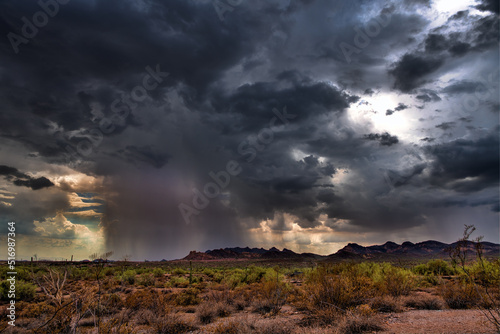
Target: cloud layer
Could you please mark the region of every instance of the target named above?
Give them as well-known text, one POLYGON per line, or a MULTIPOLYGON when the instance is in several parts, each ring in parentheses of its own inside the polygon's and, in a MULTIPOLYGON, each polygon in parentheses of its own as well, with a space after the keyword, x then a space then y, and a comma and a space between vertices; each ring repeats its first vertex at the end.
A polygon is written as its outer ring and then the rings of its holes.
POLYGON ((29 41, 17 45, 18 53, 9 38, 1 39, 0 111, 1 161, 0 217, 24 222, 23 233, 65 239, 104 232, 105 248, 140 259, 178 258, 191 250, 263 244, 331 254, 341 241, 368 243, 437 237, 445 241, 459 236, 463 223, 476 223, 485 235, 498 235, 499 167, 498 113, 498 2, 488 0, 449 7, 442 1, 299 1, 281 0, 244 2, 221 14, 210 1, 75 0, 62 6, 33 37, 25 37, 35 13, 43 9, 34 2, 2 2, 3 19, 0 24, 3 37, 12 32, 29 41), (179 205, 189 209, 189 224, 179 205))

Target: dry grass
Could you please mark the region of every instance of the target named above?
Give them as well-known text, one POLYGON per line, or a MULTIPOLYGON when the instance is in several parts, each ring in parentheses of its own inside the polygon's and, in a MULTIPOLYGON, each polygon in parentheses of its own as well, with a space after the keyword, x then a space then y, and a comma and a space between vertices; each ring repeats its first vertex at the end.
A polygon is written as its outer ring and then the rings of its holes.
POLYGON ((284 319, 271 318, 269 319, 264 319, 255 323, 255 324, 251 326, 252 330, 252 333, 259 334, 293 334, 295 326, 291 322, 284 319))
POLYGON ((378 318, 367 316, 363 316, 354 315, 343 318, 344 319, 337 328, 337 332, 340 334, 357 334, 378 331, 382 330, 381 322, 378 318))
POLYGON ((160 334, 180 334, 189 332, 197 329, 196 327, 189 324, 184 320, 182 320, 178 314, 168 314, 159 318, 155 318, 153 324, 152 322, 152 327, 154 331, 153 333, 160 334))
POLYGON ((391 296, 377 296, 370 301, 370 305, 373 310, 383 313, 402 312, 403 312, 403 306, 401 300, 401 299, 391 296))
POLYGON ((417 293, 412 295, 405 298, 404 302, 405 306, 421 310, 441 310, 446 308, 446 305, 443 299, 437 296, 432 295, 427 293, 417 293))
POLYGON ((201 324, 205 325, 213 322, 217 317, 217 313, 216 311, 211 304, 210 304, 206 302, 205 303, 199 304, 196 310, 196 315, 197 319, 201 324))
POLYGON ((463 284, 456 282, 447 282, 438 287, 438 291, 440 295, 444 300, 448 306, 453 309, 467 309, 472 308, 476 306, 480 303, 480 296, 477 291, 475 287, 471 284, 463 284))
POLYGON ((246 330, 246 326, 242 323, 236 320, 230 319, 232 320, 224 320, 219 322, 213 327, 211 332, 215 334, 244 334, 249 332, 247 331, 246 330))

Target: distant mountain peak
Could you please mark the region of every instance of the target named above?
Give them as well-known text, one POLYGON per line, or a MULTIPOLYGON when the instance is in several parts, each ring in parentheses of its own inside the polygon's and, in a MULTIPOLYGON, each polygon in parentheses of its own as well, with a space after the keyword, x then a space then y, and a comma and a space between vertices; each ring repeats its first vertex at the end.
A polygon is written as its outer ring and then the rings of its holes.
MULTIPOLYGON (((447 257, 447 249, 457 245, 457 242, 448 244, 434 240, 421 241, 423 242, 413 243, 407 240, 400 245, 392 241, 388 241, 382 245, 362 246, 356 243, 349 243, 344 247, 335 253, 327 256, 324 256, 311 253, 304 253, 300 254, 286 248, 281 251, 274 246, 269 249, 259 248, 241 247, 223 248, 208 250, 205 252, 192 251, 182 260, 203 260, 246 259, 288 259, 319 260, 323 259, 328 260, 356 259, 371 258, 378 258, 403 256, 418 257, 447 257)), ((500 253, 500 245, 488 242, 483 242, 483 254, 486 256, 498 256, 500 253)), ((467 247, 473 247, 476 242, 470 241, 467 247)))

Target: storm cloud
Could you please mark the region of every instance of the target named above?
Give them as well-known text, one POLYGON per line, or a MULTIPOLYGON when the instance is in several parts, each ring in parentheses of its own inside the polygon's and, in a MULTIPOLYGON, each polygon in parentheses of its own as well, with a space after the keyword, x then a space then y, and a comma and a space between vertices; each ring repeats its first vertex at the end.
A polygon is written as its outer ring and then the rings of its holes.
POLYGON ((497 229, 498 213, 491 208, 498 199, 498 113, 491 112, 498 104, 498 1, 471 2, 444 13, 436 1, 306 1, 282 0, 242 2, 222 14, 210 1, 74 0, 59 6, 57 14, 27 38, 25 25, 42 8, 35 2, 2 2, 0 100, 1 165, 0 217, 26 222, 23 233, 67 240, 103 234, 103 249, 140 259, 180 258, 191 251, 230 246, 274 246, 306 251, 333 252, 337 244, 317 240, 359 241, 369 235, 373 243, 408 238, 430 238, 435 230, 459 228, 473 218, 492 236, 497 229), (456 221, 456 211, 475 208, 456 221), (353 47, 347 59, 344 46, 348 44, 353 47), (56 234, 60 226, 68 227, 64 234, 56 234), (6 37, 19 35, 23 42, 6 37))
POLYGON ((50 180, 45 177, 40 177, 36 178, 28 175, 19 171, 15 168, 3 165, 0 165, 0 175, 3 175, 6 180, 10 181, 17 186, 23 186, 28 187, 34 190, 50 187, 54 185, 50 180))

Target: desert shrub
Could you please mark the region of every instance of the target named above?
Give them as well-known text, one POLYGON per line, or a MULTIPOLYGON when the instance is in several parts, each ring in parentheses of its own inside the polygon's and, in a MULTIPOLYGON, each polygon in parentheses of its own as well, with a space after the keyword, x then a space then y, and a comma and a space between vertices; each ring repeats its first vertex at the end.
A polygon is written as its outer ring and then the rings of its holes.
POLYGON ((243 333, 243 327, 241 323, 237 321, 233 320, 226 320, 218 323, 212 328, 212 332, 215 334, 238 334, 243 333))
POLYGON ((176 295, 174 300, 174 304, 178 306, 186 306, 197 305, 201 302, 198 296, 199 292, 199 290, 194 288, 189 288, 176 295))
POLYGON ((91 274, 89 270, 87 268, 69 267, 68 271, 69 275, 67 276, 71 279, 76 280, 85 280, 90 279, 91 274))
POLYGON ((152 324, 155 317, 155 315, 151 310, 147 309, 139 309, 134 315, 134 320, 135 324, 140 325, 148 325, 148 326, 152 324))
MULTIPOLYGON (((16 280, 15 285, 15 299, 18 300, 30 301, 34 299, 36 295, 36 287, 34 284, 20 280, 16 280)), ((0 283, 0 299, 1 299, 6 301, 12 299, 8 297, 9 293, 10 285, 10 281, 5 280, 0 283)))
POLYGON ((204 302, 206 303, 203 303, 199 304, 196 310, 196 317, 201 324, 208 324, 212 322, 216 319, 217 316, 216 311, 210 303, 204 302))
POLYGON ((172 287, 176 287, 183 288, 187 287, 189 284, 189 280, 184 277, 171 277, 169 280, 168 285, 172 287))
POLYGON ((439 297, 427 294, 417 294, 412 296, 408 296, 405 300, 405 306, 411 307, 416 309, 425 310, 440 310, 445 308, 444 301, 439 297))
POLYGON ((332 306, 344 310, 365 303, 369 298, 373 297, 374 292, 372 279, 359 275, 353 271, 343 273, 342 275, 328 274, 325 269, 319 268, 313 272, 309 276, 305 286, 306 295, 310 296, 310 302, 314 308, 323 308, 328 306, 332 306))
POLYGON ((370 304, 371 308, 379 312, 385 313, 398 312, 402 312, 403 310, 402 304, 400 300, 399 299, 392 296, 386 295, 384 296, 378 296, 374 298, 370 301, 370 304))
POLYGON ((234 308, 231 304, 227 302, 222 301, 214 304, 213 307, 217 316, 222 317, 226 317, 230 315, 234 310, 234 308))
POLYGON ((145 273, 149 272, 149 269, 141 267, 140 268, 136 268, 135 270, 137 275, 141 275, 145 273))
POLYGON ((115 274, 115 268, 111 267, 105 267, 102 272, 103 275, 106 276, 114 276, 115 274))
POLYGON ((220 302, 224 302, 230 304, 232 304, 234 299, 235 292, 230 290, 225 286, 222 286, 222 290, 216 290, 212 289, 207 293, 206 297, 209 302, 213 303, 220 302))
POLYGON ((249 284, 256 283, 260 283, 266 274, 267 270, 266 269, 261 267, 257 267, 252 265, 248 267, 244 281, 245 283, 249 284))
POLYGON ((262 314, 277 314, 285 304, 292 290, 292 289, 288 284, 281 282, 277 280, 270 280, 260 284, 260 295, 254 302, 253 311, 262 314))
POLYGON ((439 276, 446 275, 453 275, 455 271, 449 264, 449 263, 445 261, 440 259, 430 261, 425 264, 420 264, 414 267, 413 270, 416 274, 423 275, 435 275, 439 276))
POLYGON ((136 275, 136 271, 134 270, 129 269, 129 270, 124 271, 122 275, 121 276, 122 281, 128 284, 132 285, 135 283, 136 275))
POLYGON ((119 312, 122 307, 124 306, 124 302, 123 301, 118 294, 114 293, 111 294, 103 296, 102 301, 102 307, 104 311, 108 314, 113 314, 119 312))
MULTIPOLYGON (((42 315, 54 313, 55 309, 55 307, 49 304, 49 303, 45 301, 43 302, 34 303, 30 303, 17 315, 26 318, 40 318, 42 315)), ((17 309, 17 304, 16 307, 17 309)))
POLYGON ((172 274, 175 275, 184 275, 188 273, 187 271, 181 268, 175 268, 172 270, 172 274))
POLYGON ((152 325, 154 333, 161 334, 180 334, 190 332, 196 330, 197 328, 188 324, 187 322, 183 320, 176 314, 168 314, 160 317, 154 318, 152 325))
POLYGON ((153 275, 148 273, 144 273, 140 275, 137 281, 138 284, 146 287, 150 286, 154 286, 156 281, 153 275))
POLYGON ((223 283, 232 289, 236 288, 238 286, 244 285, 245 283, 244 281, 246 277, 246 274, 244 270, 240 269, 233 269, 230 274, 226 275, 227 276, 223 279, 223 283))
POLYGON ((159 268, 155 268, 152 272, 153 276, 157 278, 162 277, 165 273, 163 269, 159 268))
POLYGON ((204 268, 202 272, 202 273, 210 278, 212 278, 213 277, 215 273, 213 269, 208 268, 204 268))
POLYGON ((212 281, 216 283, 221 283, 224 279, 224 273, 219 272, 215 272, 212 278, 212 281))
POLYGON ((444 300, 449 307, 453 309, 464 309, 471 308, 477 305, 480 301, 480 296, 477 291, 473 284, 468 283, 464 282, 446 282, 439 287, 438 291, 440 295, 444 300))
POLYGON ((252 333, 261 334, 290 334, 294 332, 294 325, 289 321, 281 319, 273 318, 268 319, 264 319, 255 323, 256 324, 250 327, 254 327, 252 333))
POLYGON ((344 315, 346 313, 332 306, 326 306, 328 307, 316 308, 310 310, 306 310, 305 315, 299 322, 300 327, 307 327, 318 326, 322 327, 334 325, 337 325, 344 315))
POLYGON ((233 303, 234 308, 238 311, 241 311, 245 309, 249 304, 249 303, 243 296, 239 296, 234 298, 233 303))
POLYGON ((384 273, 385 286, 389 294, 393 296, 408 295, 416 286, 416 282, 415 278, 411 272, 407 270, 400 268, 392 267, 384 273))
POLYGON ((125 307, 132 310, 145 309, 145 308, 150 309, 155 308, 160 300, 159 296, 157 292, 153 290, 149 290, 145 289, 146 290, 140 290, 134 291, 127 295, 124 302, 125 307))
POLYGON ((476 280, 480 284, 486 286, 500 286, 500 258, 495 261, 490 261, 483 259, 477 261, 467 268, 469 272, 471 277, 476 280))
POLYGON ((351 315, 346 317, 340 325, 338 329, 339 333, 344 334, 357 334, 369 332, 379 331, 383 329, 380 324, 379 320, 375 318, 371 317, 363 316, 351 315))
POLYGON ((436 286, 440 284, 441 284, 443 279, 441 277, 431 273, 429 273, 425 275, 420 277, 418 285, 421 286, 425 287, 428 286, 436 286))

